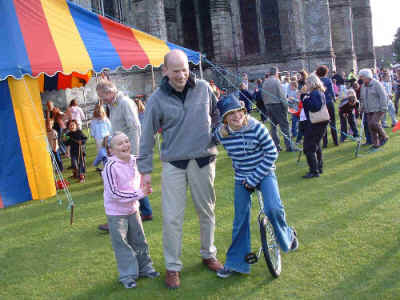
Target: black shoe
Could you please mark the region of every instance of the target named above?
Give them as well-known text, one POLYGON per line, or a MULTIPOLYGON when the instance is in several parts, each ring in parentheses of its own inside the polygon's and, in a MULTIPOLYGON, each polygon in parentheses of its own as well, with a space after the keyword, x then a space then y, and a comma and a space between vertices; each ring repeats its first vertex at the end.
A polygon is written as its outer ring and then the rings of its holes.
POLYGON ((96 168, 97 173, 98 172, 102 172, 103 170, 100 168, 96 168))
POLYGON ((298 249, 299 245, 299 242, 297 237, 297 233, 295 229, 293 228, 292 228, 294 236, 290 249, 290 251, 294 251, 298 249))
POLYGON ((374 145, 372 145, 369 149, 369 151, 374 151, 378 149, 379 147, 380 149, 380 146, 374 145))
POLYGON ((318 168, 318 173, 321 174, 323 174, 323 168, 321 167, 318 168))
POLYGON ((142 222, 149 221, 153 220, 153 219, 152 215, 147 215, 149 216, 141 216, 142 222))
POLYGON ((156 271, 154 271, 152 272, 140 275, 138 276, 141 278, 148 278, 152 279, 156 278, 160 276, 160 273, 156 271))
POLYGON ((109 232, 109 228, 108 223, 104 223, 106 224, 102 224, 98 226, 99 231, 100 230, 108 233, 109 232))
POLYGON ((303 176, 303 178, 308 179, 316 177, 320 177, 319 173, 310 172, 308 173, 307 174, 303 176))
POLYGON ((386 144, 389 138, 385 138, 380 142, 380 146, 382 146, 386 144))

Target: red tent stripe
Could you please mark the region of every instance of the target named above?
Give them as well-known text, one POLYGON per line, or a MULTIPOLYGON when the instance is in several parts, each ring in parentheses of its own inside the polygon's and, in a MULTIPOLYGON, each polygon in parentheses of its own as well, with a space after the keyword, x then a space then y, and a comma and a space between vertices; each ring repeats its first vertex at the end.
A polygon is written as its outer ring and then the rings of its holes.
POLYGON ((0 194, 0 208, 4 208, 4 205, 0 194))
POLYGON ((130 28, 115 22, 109 19, 99 16, 99 19, 103 27, 120 58, 124 68, 131 68, 134 64, 142 68, 149 64, 150 64, 149 58, 134 36, 132 31, 130 28))
POLYGON ((41 72, 50 72, 47 74, 53 74, 55 70, 62 70, 61 62, 47 23, 40 1, 32 0, 18 1, 14 0, 15 8, 16 12, 24 39, 25 45, 31 65, 32 73, 35 76, 41 72), (50 61, 49 58, 53 58, 50 61))

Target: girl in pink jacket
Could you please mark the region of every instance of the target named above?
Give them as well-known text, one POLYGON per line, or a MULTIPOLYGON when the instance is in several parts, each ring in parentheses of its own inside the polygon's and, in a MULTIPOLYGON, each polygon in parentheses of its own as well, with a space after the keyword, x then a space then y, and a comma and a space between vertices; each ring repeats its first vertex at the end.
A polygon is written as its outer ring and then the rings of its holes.
POLYGON ((139 211, 138 212, 139 204, 138 200, 151 193, 151 187, 147 186, 140 188, 140 175, 137 169, 136 163, 136 159, 131 153, 129 138, 123 132, 116 132, 109 140, 109 145, 112 156, 108 158, 107 162, 102 173, 104 185, 104 202, 105 212, 108 220, 110 236, 116 259, 119 273, 119 281, 127 288, 132 288, 136 287, 136 280, 142 277, 155 278, 161 275, 154 268, 149 253, 148 245, 145 236, 139 211))

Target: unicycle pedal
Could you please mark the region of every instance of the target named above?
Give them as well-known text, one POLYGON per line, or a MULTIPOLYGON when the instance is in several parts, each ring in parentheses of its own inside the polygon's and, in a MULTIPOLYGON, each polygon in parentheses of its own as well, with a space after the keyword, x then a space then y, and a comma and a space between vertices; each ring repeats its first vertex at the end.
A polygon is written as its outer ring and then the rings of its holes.
POLYGON ((258 262, 258 258, 257 254, 253 253, 250 253, 245 256, 245 261, 249 264, 254 264, 258 262))

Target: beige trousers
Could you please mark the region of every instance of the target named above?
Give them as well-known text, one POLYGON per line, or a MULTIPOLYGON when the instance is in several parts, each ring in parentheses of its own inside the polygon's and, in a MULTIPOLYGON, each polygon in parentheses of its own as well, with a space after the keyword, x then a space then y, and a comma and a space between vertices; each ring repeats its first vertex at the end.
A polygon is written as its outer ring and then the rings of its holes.
POLYGON ((192 198, 200 223, 200 235, 201 245, 200 254, 204 259, 211 258, 216 258, 216 248, 214 244, 215 217, 214 213, 215 203, 214 178, 215 178, 215 161, 199 169, 196 160, 191 160, 185 170, 174 167, 172 164, 163 162, 162 169, 162 203, 163 225, 163 248, 165 261, 167 270, 176 271, 181 271, 183 265, 180 259, 181 253, 182 231, 186 202, 187 188, 189 185, 192 198))

